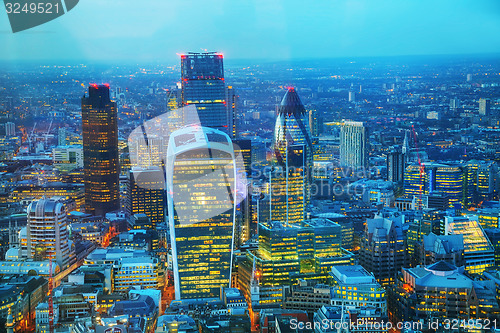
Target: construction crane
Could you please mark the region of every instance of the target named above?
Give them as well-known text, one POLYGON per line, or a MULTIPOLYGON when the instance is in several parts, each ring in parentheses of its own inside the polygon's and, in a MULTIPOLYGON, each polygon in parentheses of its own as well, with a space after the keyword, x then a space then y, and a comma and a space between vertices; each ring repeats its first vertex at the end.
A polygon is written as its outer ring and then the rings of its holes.
POLYGON ((52 262, 52 256, 50 256, 49 261, 49 281, 48 285, 49 291, 49 297, 48 301, 49 311, 49 332, 52 333, 54 332, 54 326, 53 305, 53 300, 52 296, 53 290, 53 283, 52 262))
POLYGON ((37 126, 37 122, 35 122, 31 132, 27 137, 28 141, 28 151, 31 152, 32 140, 36 126, 37 126))
POLYGON ((45 133, 44 148, 45 150, 47 146, 47 141, 51 128, 53 123, 53 119, 51 119, 47 132, 45 133))
POLYGON ((414 140, 417 156, 419 167, 419 175, 420 179, 419 188, 419 197, 418 210, 422 210, 422 196, 424 184, 423 183, 424 178, 425 174, 425 166, 421 161, 420 155, 418 147, 416 134, 415 130, 414 125, 412 125, 412 129, 414 140))

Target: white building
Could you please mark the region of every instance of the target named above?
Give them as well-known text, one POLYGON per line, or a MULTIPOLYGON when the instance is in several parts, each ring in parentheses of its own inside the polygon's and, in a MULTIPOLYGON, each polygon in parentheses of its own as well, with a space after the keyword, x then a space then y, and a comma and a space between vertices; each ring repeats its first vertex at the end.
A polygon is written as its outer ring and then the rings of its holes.
POLYGON ((59 146, 52 149, 52 155, 53 159, 54 167, 60 170, 69 171, 78 168, 83 168, 83 147, 79 145, 71 145, 67 146, 59 146))
POLYGON ((345 121, 341 127, 340 136, 340 166, 354 169, 367 168, 368 166, 368 131, 363 122, 345 121))
POLYGON ((16 134, 16 128, 14 123, 12 122, 8 122, 6 123, 5 124, 5 132, 7 137, 15 136, 16 134))
POLYGON ((50 258, 58 264, 63 270, 69 265, 71 257, 70 244, 67 227, 67 218, 65 206, 60 202, 49 199, 41 199, 32 203, 28 206, 27 213, 27 257, 36 260, 42 260, 50 258))

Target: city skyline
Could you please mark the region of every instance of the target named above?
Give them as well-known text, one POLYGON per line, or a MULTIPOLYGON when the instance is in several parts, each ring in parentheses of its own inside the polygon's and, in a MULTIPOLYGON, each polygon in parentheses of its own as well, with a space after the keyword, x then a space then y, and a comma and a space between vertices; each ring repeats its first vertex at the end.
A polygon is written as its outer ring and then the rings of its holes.
POLYGON ((0 242, 0 323, 10 332, 81 332, 164 333, 184 329, 190 333, 231 331, 263 333, 273 330, 298 332, 292 328, 294 319, 303 324, 325 320, 330 324, 351 324, 344 332, 389 333, 389 328, 370 329, 370 325, 411 323, 428 326, 436 320, 472 320, 476 324, 500 319, 500 168, 500 61, 485 57, 459 58, 435 57, 367 59, 362 61, 299 61, 226 66, 226 54, 193 52, 177 55, 177 65, 27 66, 21 71, 0 71, 0 173, 0 242), (50 256, 59 247, 69 255, 50 256), (100 77, 108 84, 86 84, 100 77))

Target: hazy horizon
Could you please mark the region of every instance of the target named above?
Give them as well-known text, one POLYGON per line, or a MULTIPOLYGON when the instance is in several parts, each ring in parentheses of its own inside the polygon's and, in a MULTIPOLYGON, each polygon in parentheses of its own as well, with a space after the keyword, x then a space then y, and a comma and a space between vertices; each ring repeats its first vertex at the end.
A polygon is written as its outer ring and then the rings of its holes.
POLYGON ((19 61, 80 62, 152 63, 177 64, 178 54, 186 52, 200 52, 204 49, 223 53, 226 59, 260 61, 292 61, 310 59, 326 59, 372 57, 495 54, 500 52, 500 2, 495 0, 469 2, 420 0, 416 1, 382 0, 378 1, 362 0, 317 1, 310 3, 294 0, 236 2, 231 0, 204 1, 200 0, 172 1, 152 0, 148 2, 122 0, 118 3, 108 0, 83 0, 71 11, 51 22, 19 33, 12 34, 5 10, 0 11, 0 41, 3 46, 0 61, 15 62, 19 61))

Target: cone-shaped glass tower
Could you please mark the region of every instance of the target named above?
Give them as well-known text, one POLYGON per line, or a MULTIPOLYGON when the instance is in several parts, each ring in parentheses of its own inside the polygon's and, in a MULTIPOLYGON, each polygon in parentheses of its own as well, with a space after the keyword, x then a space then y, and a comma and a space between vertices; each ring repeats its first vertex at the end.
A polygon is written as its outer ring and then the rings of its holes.
POLYGON ((288 88, 279 106, 274 135, 274 144, 276 157, 279 163, 282 163, 286 158, 286 152, 285 147, 289 147, 295 145, 302 145, 306 146, 306 149, 311 150, 312 142, 308 117, 307 113, 297 93, 294 88, 288 88))
POLYGON ((300 222, 304 220, 305 207, 309 201, 310 184, 309 179, 312 156, 312 142, 307 113, 294 88, 289 88, 286 93, 279 107, 275 128, 274 139, 274 149, 275 157, 273 171, 270 176, 271 194, 271 213, 270 219, 274 221, 281 221, 291 224, 300 222))

